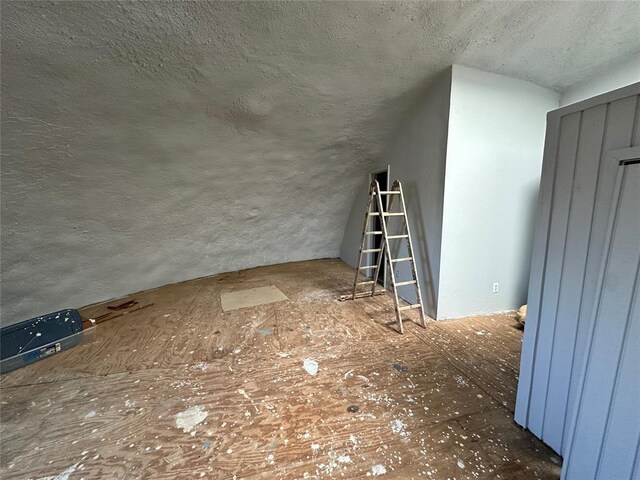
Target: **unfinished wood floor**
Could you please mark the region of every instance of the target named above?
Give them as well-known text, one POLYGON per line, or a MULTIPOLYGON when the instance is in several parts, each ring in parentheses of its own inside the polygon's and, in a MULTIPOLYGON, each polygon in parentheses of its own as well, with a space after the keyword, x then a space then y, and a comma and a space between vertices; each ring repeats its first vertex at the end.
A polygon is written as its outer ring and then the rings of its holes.
MULTIPOLYGON (((394 332, 392 300, 388 296, 339 302, 337 296, 348 291, 354 270, 338 260, 320 260, 265 267, 186 282, 134 295, 141 303, 154 302, 150 307, 99 325, 96 342, 80 346, 1 377, 0 477, 4 478, 190 478, 243 479, 361 478, 504 479, 558 479, 560 461, 547 447, 512 422, 521 336, 514 319, 508 316, 480 317, 448 322, 430 322, 427 330, 407 322, 404 336, 394 332), (223 313, 220 304, 220 293, 271 285, 278 287, 290 300, 223 313), (303 370, 304 359, 314 359, 320 366, 315 377, 303 370)), ((83 314, 96 317, 105 311, 104 304, 84 309, 83 314)))

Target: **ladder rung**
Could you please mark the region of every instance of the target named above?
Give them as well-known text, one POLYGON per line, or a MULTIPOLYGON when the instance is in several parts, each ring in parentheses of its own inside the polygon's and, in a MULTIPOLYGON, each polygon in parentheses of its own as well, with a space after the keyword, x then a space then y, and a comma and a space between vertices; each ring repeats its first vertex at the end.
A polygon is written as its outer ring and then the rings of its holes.
POLYGON ((402 235, 395 235, 387 236, 388 239, 395 239, 404 238, 408 238, 408 235, 406 234, 402 235))
POLYGON ((377 268, 377 265, 369 265, 371 266, 366 266, 360 267, 360 270, 374 269, 377 268))
POLYGON ((411 304, 413 305, 403 306, 399 307, 398 310, 400 310, 400 311, 413 309, 422 308, 421 304, 411 304))
MULTIPOLYGON (((400 193, 400 191, 380 191, 380 194, 385 195, 401 194, 400 193)), ((375 196, 376 193, 377 192, 373 192, 375 196)))
POLYGON ((378 235, 384 233, 381 231, 369 231, 364 233, 366 234, 364 235, 378 235))
MULTIPOLYGON (((367 292, 362 292, 356 293, 355 297, 353 294, 341 295, 339 298, 340 301, 342 301, 354 299, 367 297, 371 297, 373 292, 369 291, 365 291, 367 292)), ((386 294, 386 290, 381 287, 381 288, 375 291, 375 295, 381 295, 386 294)))
POLYGON ((370 285, 374 283, 374 281, 360 281, 362 282, 357 282, 357 285, 370 285))
POLYGON ((411 261, 413 260, 412 257, 403 257, 401 258, 393 259, 390 261, 394 263, 397 262, 411 261))
POLYGON ((379 212, 369 212, 368 215, 371 216, 379 216, 379 212))
POLYGON ((416 281, 414 280, 410 280, 412 281, 407 281, 399 282, 395 283, 395 286, 402 286, 416 284, 416 281))
POLYGON ((404 216, 404 213, 402 212, 392 212, 394 213, 388 212, 384 212, 384 216, 404 216))
POLYGON ((376 248, 378 249, 366 249, 361 252, 365 253, 371 253, 380 252, 381 250, 381 248, 376 248))

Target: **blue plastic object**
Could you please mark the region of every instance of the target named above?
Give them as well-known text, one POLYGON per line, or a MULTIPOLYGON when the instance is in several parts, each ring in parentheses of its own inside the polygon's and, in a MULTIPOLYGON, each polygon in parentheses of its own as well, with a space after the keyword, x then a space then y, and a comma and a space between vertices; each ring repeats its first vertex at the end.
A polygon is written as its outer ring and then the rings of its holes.
POLYGON ((82 329, 82 318, 77 310, 68 309, 41 316, 12 325, 0 329, 0 373, 4 373, 26 365, 76 345, 80 342, 82 329))

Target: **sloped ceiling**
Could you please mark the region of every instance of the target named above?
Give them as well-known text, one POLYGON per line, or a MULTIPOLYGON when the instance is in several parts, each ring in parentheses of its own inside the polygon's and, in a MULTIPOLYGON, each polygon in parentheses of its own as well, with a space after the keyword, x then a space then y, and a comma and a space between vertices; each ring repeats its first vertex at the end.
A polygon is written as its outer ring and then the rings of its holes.
POLYGON ((188 2, 34 2, 2 1, 2 323, 6 324, 63 307, 72 307, 190 278, 259 265, 304 259, 337 256, 353 195, 387 135, 436 74, 455 62, 515 77, 562 92, 572 84, 602 72, 639 49, 638 3, 520 3, 245 2, 194 3, 188 2))

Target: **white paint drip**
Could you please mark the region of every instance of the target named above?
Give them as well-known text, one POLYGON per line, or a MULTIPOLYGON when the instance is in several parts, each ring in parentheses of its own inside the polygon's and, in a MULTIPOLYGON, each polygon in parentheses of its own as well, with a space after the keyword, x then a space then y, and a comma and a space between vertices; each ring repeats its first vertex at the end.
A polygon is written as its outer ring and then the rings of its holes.
POLYGON ((95 411, 91 411, 87 413, 84 418, 87 419, 88 419, 92 418, 96 416, 96 412, 95 411))
POLYGON ((468 385, 464 377, 460 375, 455 375, 454 378, 456 382, 459 386, 466 386, 468 385))
MULTIPOLYGON (((237 392, 243 396, 245 398, 250 401, 255 410, 255 411, 259 413, 259 409, 258 408, 250 397, 246 392, 244 389, 238 389, 237 392)), ((252 415, 248 412, 246 412, 250 414, 246 416, 248 416, 252 415)))
POLYGON ((198 369, 204 372, 206 372, 208 368, 208 365, 204 362, 199 362, 195 364, 194 363, 193 368, 198 369))
POLYGON ((309 374, 313 376, 317 375, 318 369, 318 362, 312 359, 308 358, 303 361, 303 366, 305 371, 309 374))
POLYGON ((401 436, 406 436, 409 434, 408 433, 405 428, 407 428, 402 420, 396 419, 391 422, 391 430, 395 433, 400 435, 401 436))
POLYGON ((378 476, 383 475, 387 473, 386 467, 380 464, 377 464, 372 467, 371 471, 367 473, 367 476, 378 476))
POLYGON ((206 418, 208 414, 203 407, 199 406, 193 406, 182 412, 180 412, 176 415, 175 422, 177 427, 183 429, 184 432, 191 432, 196 425, 202 422, 206 418))
MULTIPOLYGON (((366 376, 358 374, 356 374, 356 377, 363 381, 367 383, 370 383, 370 381, 366 376)), ((354 375, 354 370, 349 370, 349 371, 345 373, 344 378, 346 379, 354 375)))
POLYGON ((462 460, 458 459, 457 461, 457 465, 459 468, 463 469, 465 468, 465 464, 462 460))
POLYGON ((57 475, 43 477, 38 480, 68 480, 71 474, 73 474, 76 470, 79 464, 80 463, 76 463, 57 475))

